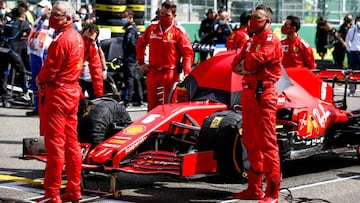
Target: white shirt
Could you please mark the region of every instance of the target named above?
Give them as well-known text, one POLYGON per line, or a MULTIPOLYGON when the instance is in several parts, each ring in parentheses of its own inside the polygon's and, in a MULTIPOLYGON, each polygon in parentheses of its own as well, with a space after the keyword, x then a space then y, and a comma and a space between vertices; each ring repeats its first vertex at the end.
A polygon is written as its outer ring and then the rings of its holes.
POLYGON ((347 34, 345 39, 346 49, 348 52, 355 51, 360 51, 360 30, 358 28, 354 27, 353 27, 351 28, 350 28, 347 34))
POLYGON ((41 57, 43 57, 45 49, 46 50, 47 50, 54 37, 54 29, 49 27, 49 18, 42 19, 41 17, 37 19, 36 20, 33 25, 30 33, 28 39, 28 54, 32 54, 41 57))

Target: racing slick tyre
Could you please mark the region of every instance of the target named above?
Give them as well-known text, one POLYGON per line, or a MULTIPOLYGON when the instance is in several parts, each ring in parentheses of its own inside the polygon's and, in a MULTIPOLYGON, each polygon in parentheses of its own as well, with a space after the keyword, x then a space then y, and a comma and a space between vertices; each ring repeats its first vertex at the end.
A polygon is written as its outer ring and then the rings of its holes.
POLYGON ((111 136, 116 132, 115 126, 125 126, 131 123, 131 119, 129 114, 126 110, 124 105, 120 103, 113 99, 104 97, 91 100, 85 100, 81 102, 79 106, 78 117, 78 135, 80 143, 90 143, 93 147, 99 144, 111 136))
POLYGON ((218 173, 224 177, 233 179, 246 177, 247 171, 249 165, 245 148, 242 143, 241 134, 240 136, 239 130, 241 129, 242 121, 242 115, 240 111, 230 110, 216 112, 204 120, 202 127, 199 134, 197 148, 200 151, 205 151, 214 150, 215 154, 215 158, 217 162, 218 173))

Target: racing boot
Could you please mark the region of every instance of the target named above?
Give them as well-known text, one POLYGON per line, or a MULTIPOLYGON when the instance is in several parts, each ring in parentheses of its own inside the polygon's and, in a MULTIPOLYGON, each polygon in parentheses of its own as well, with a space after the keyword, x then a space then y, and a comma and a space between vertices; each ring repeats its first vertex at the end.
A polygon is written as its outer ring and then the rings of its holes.
POLYGON ((78 192, 66 192, 65 194, 61 195, 61 200, 64 202, 77 202, 82 199, 82 195, 80 191, 76 191, 78 192))
POLYGON ((59 191, 51 190, 45 190, 45 195, 42 197, 36 200, 35 201, 39 203, 62 203, 59 193, 59 191))
POLYGON ((62 201, 60 197, 61 196, 57 196, 51 197, 45 196, 40 198, 36 200, 35 201, 35 202, 42 203, 62 203, 62 201))
POLYGON ((280 188, 281 176, 282 175, 275 173, 271 173, 273 174, 266 175, 266 183, 265 198, 258 202, 260 203, 278 203, 278 196, 280 188))
MULTIPOLYGON (((82 199, 81 188, 80 186, 81 182, 81 155, 75 155, 77 156, 72 156, 72 160, 71 161, 67 161, 67 163, 65 166, 65 170, 67 181, 66 186, 66 190, 65 194, 61 195, 61 199, 65 202, 76 202, 82 199)), ((77 148, 75 144, 72 148, 77 148)), ((76 150, 73 151, 76 152, 76 150)), ((79 154, 81 154, 80 151, 79 154)))
POLYGON ((257 173, 250 169, 248 173, 248 188, 242 192, 236 193, 233 194, 233 197, 237 199, 250 200, 262 200, 264 196, 264 192, 262 190, 262 173, 257 173))

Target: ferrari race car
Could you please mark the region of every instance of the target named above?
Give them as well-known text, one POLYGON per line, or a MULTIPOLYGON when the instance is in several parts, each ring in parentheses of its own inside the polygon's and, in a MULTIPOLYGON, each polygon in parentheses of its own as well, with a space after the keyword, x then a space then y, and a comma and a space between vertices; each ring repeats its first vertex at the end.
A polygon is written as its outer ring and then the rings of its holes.
MULTIPOLYGON (((242 89, 242 76, 232 72, 230 64, 235 56, 235 52, 224 52, 213 57, 198 65, 180 84, 174 85, 174 90, 169 99, 170 103, 158 106, 136 121, 131 121, 130 117, 124 106, 113 100, 104 98, 91 101, 79 110, 79 136, 83 151, 83 170, 105 173, 111 175, 110 192, 114 192, 115 197, 120 196, 115 185, 116 173, 121 172, 141 174, 166 174, 184 178, 198 177, 202 175, 217 174, 234 177, 246 177, 249 166, 245 148, 242 144, 242 119, 240 101, 242 89)), ((352 153, 359 156, 360 130, 360 110, 346 111, 346 90, 339 101, 335 101, 334 89, 325 79, 336 78, 335 83, 344 83, 345 90, 349 83, 356 83, 360 78, 358 72, 350 72, 320 70, 316 74, 305 68, 283 69, 283 75, 277 83, 278 95, 278 106, 276 130, 280 154, 283 161, 305 158, 316 154, 333 152, 338 153, 352 153)), ((46 153, 44 149, 34 145, 41 145, 39 138, 25 138, 24 143, 24 158, 33 158, 46 161, 46 153)))

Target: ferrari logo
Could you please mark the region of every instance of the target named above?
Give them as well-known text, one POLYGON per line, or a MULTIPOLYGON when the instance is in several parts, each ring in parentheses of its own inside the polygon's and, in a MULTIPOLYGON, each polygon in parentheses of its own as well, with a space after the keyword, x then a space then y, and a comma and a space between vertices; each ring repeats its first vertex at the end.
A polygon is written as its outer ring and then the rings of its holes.
POLYGON ((295 46, 293 49, 293 53, 294 51, 295 53, 299 51, 299 47, 295 46))
POLYGON ((167 39, 170 40, 173 38, 173 34, 171 33, 170 32, 167 36, 167 39))
POLYGON ((261 46, 259 43, 256 47, 255 51, 259 51, 261 46))
POLYGON ((78 69, 82 69, 83 63, 83 59, 82 58, 78 61, 77 68, 78 69))
POLYGON ((92 108, 92 106, 88 106, 86 109, 86 110, 83 114, 83 118, 87 117, 89 114, 92 108))
POLYGON ((308 125, 309 123, 307 131, 309 133, 311 133, 312 128, 315 132, 315 133, 319 133, 319 126, 317 122, 313 116, 314 115, 309 115, 308 120, 308 125))
POLYGON ((144 127, 146 126, 140 125, 136 125, 134 126, 130 126, 125 129, 124 130, 124 134, 133 135, 144 132, 146 128, 144 127))

